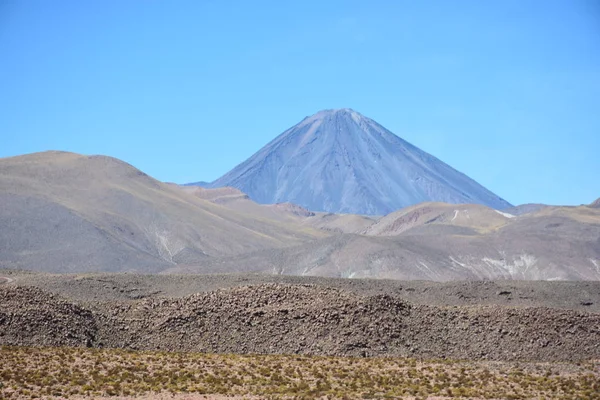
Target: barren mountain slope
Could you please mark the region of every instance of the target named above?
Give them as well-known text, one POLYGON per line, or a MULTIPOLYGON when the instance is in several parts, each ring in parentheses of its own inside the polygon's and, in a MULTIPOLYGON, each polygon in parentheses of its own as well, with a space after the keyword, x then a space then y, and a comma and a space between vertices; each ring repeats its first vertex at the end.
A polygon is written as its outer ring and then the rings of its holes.
POLYGON ((296 224, 303 219, 299 217, 305 217, 314 215, 314 213, 301 207, 286 203, 272 204, 274 205, 259 204, 251 200, 248 195, 233 187, 226 187, 210 189, 192 186, 180 186, 181 189, 198 197, 212 202, 218 204, 242 214, 250 216, 257 219, 263 219, 296 224))
MULTIPOLYGON (((410 228, 403 230, 401 223, 393 234, 383 230, 383 236, 347 235, 334 236, 289 248, 264 250, 244 255, 206 261, 195 267, 173 268, 168 271, 191 272, 256 272, 280 274, 359 278, 384 278, 408 280, 423 279, 440 281, 453 280, 494 279, 557 280, 600 280, 600 211, 585 207, 561 207, 510 219, 490 209, 479 210, 479 217, 492 213, 492 218, 471 226, 467 218, 465 225, 453 224, 461 213, 442 205, 431 215, 444 216, 450 223, 423 223, 427 218, 417 218, 418 224, 410 225, 410 220, 400 222, 409 224, 410 228)), ((390 218, 392 224, 380 225, 394 227, 394 218, 390 218)), ((376 234, 377 223, 370 232, 376 234)), ((410 213, 428 206, 414 208, 410 213)))
POLYGON ((526 214, 536 212, 548 206, 548 205, 536 203, 527 203, 529 204, 524 204, 507 208, 502 210, 503 212, 517 216, 526 214))
POLYGON ((310 228, 268 220, 258 220, 185 192, 178 188, 155 180, 128 164, 113 158, 101 156, 86 156, 63 152, 45 152, 0 160, 0 265, 51 271, 132 270, 149 272, 158 271, 179 263, 196 263, 205 258, 301 243, 324 235, 324 233, 310 228))
POLYGON ((372 236, 390 236, 397 235, 419 226, 434 224, 439 224, 470 228, 482 233, 507 225, 514 216, 510 214, 491 209, 485 206, 468 204, 462 205, 456 205, 444 203, 421 203, 389 214, 381 218, 377 222, 365 229, 363 233, 372 236))
POLYGON ((458 205, 427 203, 406 208, 380 218, 351 215, 315 213, 293 204, 260 205, 250 200, 245 194, 234 188, 207 189, 160 183, 129 165, 113 158, 56 152, 48 152, 0 160, 0 266, 63 272, 67 271, 222 272, 256 272, 276 274, 433 280, 496 279, 600 280, 600 210, 592 207, 547 207, 517 217, 479 205, 458 205))
POLYGON ((210 189, 192 186, 180 186, 183 190, 204 199, 208 200, 257 219, 262 218, 284 222, 289 222, 336 233, 358 233, 363 231, 377 220, 377 217, 348 214, 338 214, 318 212, 313 212, 295 204, 291 203, 259 204, 251 200, 249 196, 237 189, 230 187, 215 188, 210 189))
POLYGON ((315 213, 315 215, 305 219, 301 222, 305 225, 336 233, 360 233, 364 231, 378 220, 378 217, 362 215, 350 214, 315 213))

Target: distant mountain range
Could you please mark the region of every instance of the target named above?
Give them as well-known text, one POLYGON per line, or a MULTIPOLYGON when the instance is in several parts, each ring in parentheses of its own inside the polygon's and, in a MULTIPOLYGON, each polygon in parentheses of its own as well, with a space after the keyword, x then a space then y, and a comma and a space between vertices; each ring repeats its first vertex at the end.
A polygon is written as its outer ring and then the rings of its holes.
MULTIPOLYGON (((378 218, 347 214, 315 213, 298 216, 295 222, 288 223, 319 228, 331 234, 328 237, 285 248, 261 250, 237 256, 209 259, 197 266, 174 266, 166 272, 204 273, 241 272, 357 278, 382 278, 408 280, 484 280, 505 279, 528 280, 600 280, 600 210, 592 204, 588 206, 565 206, 519 207, 521 215, 517 216, 481 205, 437 203, 419 203, 378 218)), ((233 210, 265 218, 276 205, 258 205, 240 192, 234 196, 233 189, 210 189, 196 188, 202 196, 233 210)))
POLYGON ((239 272, 340 277, 445 280, 486 279, 600 280, 600 210, 597 202, 587 206, 571 207, 539 206, 518 208, 519 216, 476 204, 422 203, 398 210, 383 217, 316 212, 292 203, 258 204, 238 189, 229 187, 213 189, 162 183, 122 161, 107 156, 87 156, 63 152, 47 152, 0 159, 0 268, 19 268, 55 272, 118 271, 176 273, 210 273, 239 272))
POLYGON ((427 201, 480 204, 497 209, 505 209, 511 206, 508 202, 457 170, 400 138, 373 120, 351 109, 322 110, 287 130, 225 175, 211 183, 199 182, 192 184, 208 188, 235 187, 248 194, 253 201, 265 204, 291 202, 314 211, 371 215, 384 215, 404 207, 427 201))

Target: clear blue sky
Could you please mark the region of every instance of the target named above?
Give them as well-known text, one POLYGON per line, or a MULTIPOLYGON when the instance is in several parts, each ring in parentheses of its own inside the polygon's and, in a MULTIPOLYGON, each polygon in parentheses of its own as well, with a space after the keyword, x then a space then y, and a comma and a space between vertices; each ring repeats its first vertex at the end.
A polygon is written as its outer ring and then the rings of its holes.
POLYGON ((119 157, 161 180, 180 182, 213 180, 241 162, 281 132, 320 109, 350 107, 374 119, 398 135, 463 172, 513 203, 581 204, 600 198, 600 2, 596 0, 398 1, 160 1, 0 0, 0 157, 53 149, 119 157))

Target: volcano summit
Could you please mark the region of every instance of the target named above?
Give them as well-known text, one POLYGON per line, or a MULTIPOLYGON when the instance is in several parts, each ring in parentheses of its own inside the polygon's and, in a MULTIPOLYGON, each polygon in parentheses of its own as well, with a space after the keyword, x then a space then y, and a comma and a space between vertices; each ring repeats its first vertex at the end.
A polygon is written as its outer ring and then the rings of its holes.
POLYGON ((400 208, 422 202, 433 201, 452 203, 476 203, 499 209, 510 207, 509 203, 462 173, 400 138, 373 120, 351 109, 321 110, 282 133, 252 156, 212 183, 203 186, 212 188, 232 186, 248 194, 252 200, 261 203, 291 202, 315 211, 377 215, 384 215, 400 208))

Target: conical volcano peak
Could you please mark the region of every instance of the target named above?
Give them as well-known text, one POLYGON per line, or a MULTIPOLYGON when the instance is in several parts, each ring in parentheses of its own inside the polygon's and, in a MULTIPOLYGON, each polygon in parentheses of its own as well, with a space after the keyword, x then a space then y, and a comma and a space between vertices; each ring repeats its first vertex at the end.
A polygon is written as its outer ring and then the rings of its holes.
POLYGON ((270 204, 288 202, 300 205, 312 211, 378 215, 382 215, 416 203, 434 201, 452 203, 477 203, 499 209, 508 208, 510 204, 458 171, 400 138, 373 120, 349 108, 321 110, 306 118, 277 137, 244 162, 211 184, 212 188, 227 186, 238 188, 249 195, 253 201, 270 204))
POLYGON ((367 119, 363 115, 356 111, 350 108, 341 108, 339 109, 332 109, 322 110, 316 113, 312 116, 319 119, 334 118, 344 118, 363 119, 367 119))
POLYGON ((309 124, 327 125, 340 123, 344 124, 353 122, 358 125, 372 121, 358 112, 350 108, 340 108, 338 109, 328 109, 319 111, 312 115, 305 118, 297 127, 309 124))
POLYGON ((336 115, 348 115, 355 114, 360 115, 359 113, 354 110, 350 108, 340 108, 338 109, 328 109, 322 110, 316 113, 315 115, 331 116, 336 115))

